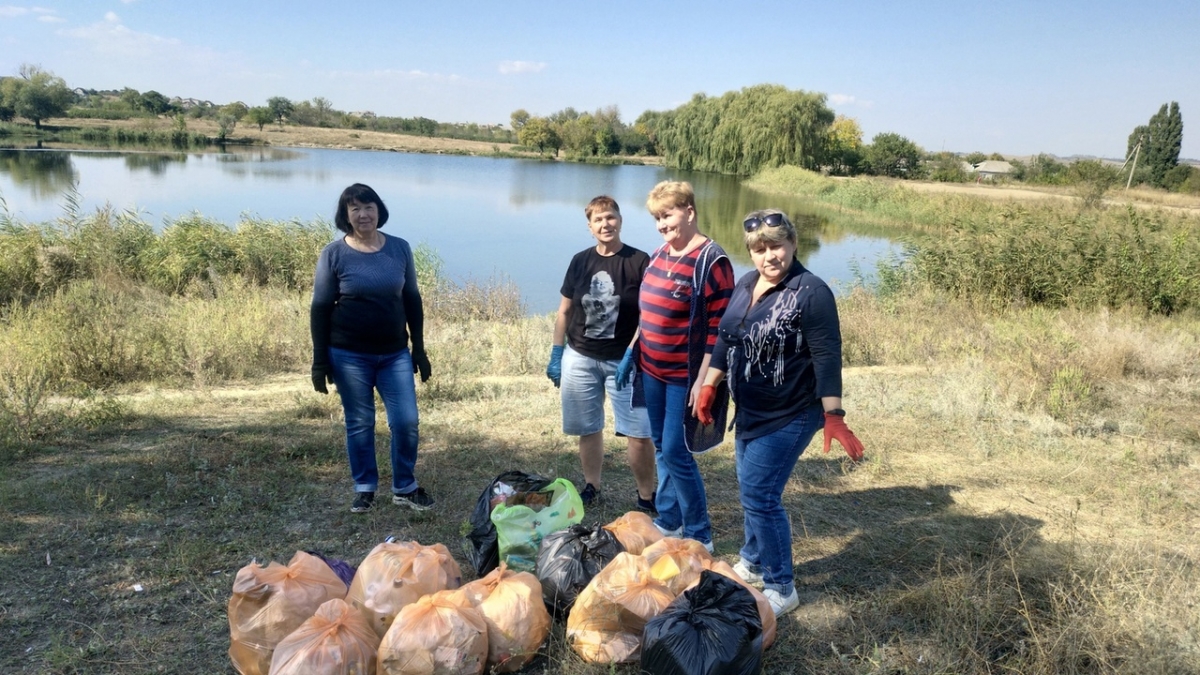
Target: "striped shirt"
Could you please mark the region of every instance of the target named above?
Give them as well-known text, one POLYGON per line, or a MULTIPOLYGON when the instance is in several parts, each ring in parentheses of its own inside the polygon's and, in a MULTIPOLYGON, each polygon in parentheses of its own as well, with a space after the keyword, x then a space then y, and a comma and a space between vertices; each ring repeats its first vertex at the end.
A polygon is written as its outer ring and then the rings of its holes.
MULTIPOLYGON (((641 361, 639 365, 643 372, 669 383, 686 385, 688 377, 688 337, 692 292, 696 260, 704 246, 699 247, 681 258, 668 255, 665 245, 653 255, 642 282, 639 296, 641 361)), ((706 353, 711 354, 717 338, 717 328, 728 304, 734 284, 734 273, 728 258, 722 257, 714 264, 703 291, 708 313, 708 333, 706 341, 706 353)))

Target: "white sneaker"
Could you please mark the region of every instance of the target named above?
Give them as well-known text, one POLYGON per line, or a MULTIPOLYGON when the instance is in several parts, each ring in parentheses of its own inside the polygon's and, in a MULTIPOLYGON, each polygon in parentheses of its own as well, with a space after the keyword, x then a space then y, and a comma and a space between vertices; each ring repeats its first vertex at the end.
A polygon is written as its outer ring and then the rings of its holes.
POLYGON ((711 555, 714 553, 714 544, 711 542, 706 542, 702 544, 707 552, 711 555))
POLYGON ((739 558, 738 562, 734 564, 733 569, 740 578, 748 584, 761 586, 763 582, 763 575, 759 572, 754 572, 744 560, 739 558))
POLYGON ((673 537, 678 538, 682 536, 683 528, 682 526, 674 530, 668 530, 662 527, 655 520, 653 523, 657 530, 665 537, 673 537))
POLYGON ((798 594, 794 588, 789 596, 783 596, 780 592, 773 589, 766 589, 762 592, 767 599, 777 617, 781 616, 795 609, 799 606, 799 601, 798 594))

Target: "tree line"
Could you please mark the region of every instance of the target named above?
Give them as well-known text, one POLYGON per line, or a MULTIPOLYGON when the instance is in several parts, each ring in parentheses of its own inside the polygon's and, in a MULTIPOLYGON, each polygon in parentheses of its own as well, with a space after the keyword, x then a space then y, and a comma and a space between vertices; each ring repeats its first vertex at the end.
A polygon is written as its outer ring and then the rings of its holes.
POLYGON ((275 95, 258 107, 235 102, 222 105, 169 98, 155 91, 139 92, 129 87, 119 91, 72 90, 54 74, 29 64, 21 66, 18 76, 0 78, 0 122, 24 117, 40 130, 42 121, 54 117, 121 119, 139 116, 175 116, 177 128, 183 129, 186 118, 210 118, 218 125, 218 143, 230 139, 239 123, 257 126, 260 131, 270 124, 344 128, 519 144, 535 151, 576 160, 622 156, 660 156, 668 167, 748 176, 767 168, 790 165, 842 176, 867 175, 960 182, 979 177, 974 168, 987 159, 1008 161, 1008 169, 1001 179, 1055 185, 1083 183, 1107 187, 1120 181, 1200 194, 1200 169, 1179 163, 1183 126, 1178 104, 1172 101, 1129 135, 1127 166, 1119 168, 1094 159, 1065 163, 1043 153, 1023 162, 995 154, 930 153, 897 132, 879 132, 867 144, 857 120, 833 113, 824 94, 764 83, 716 96, 698 95, 671 111, 645 111, 631 124, 624 123, 616 105, 582 113, 571 106, 542 117, 520 108, 511 114, 508 126, 446 123, 423 117, 404 118, 338 110, 324 96, 301 102, 275 95))

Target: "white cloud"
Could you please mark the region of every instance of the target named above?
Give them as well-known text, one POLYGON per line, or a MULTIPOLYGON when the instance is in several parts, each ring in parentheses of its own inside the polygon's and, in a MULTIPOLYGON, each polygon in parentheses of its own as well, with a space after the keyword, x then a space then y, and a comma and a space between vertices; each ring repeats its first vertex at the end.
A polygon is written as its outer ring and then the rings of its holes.
POLYGON ((377 83, 381 81, 389 81, 393 82, 402 81, 429 81, 456 82, 462 80, 461 75, 432 73, 418 70, 377 69, 369 71, 325 71, 321 73, 333 81, 344 80, 351 80, 369 83, 377 83))
POLYGON ((24 17, 30 15, 35 16, 38 21, 50 23, 62 22, 66 20, 58 16, 56 10, 39 7, 21 7, 6 5, 0 7, 0 19, 24 17))
POLYGON ((79 28, 61 31, 61 35, 77 39, 89 44, 97 52, 109 55, 146 58, 161 54, 164 50, 175 51, 181 48, 182 44, 179 40, 164 38, 151 34, 134 31, 122 24, 119 16, 110 11, 106 13, 103 21, 79 28))
POLYGON ((828 96, 832 104, 836 106, 854 106, 864 108, 869 108, 873 107, 873 101, 859 100, 856 96, 845 94, 835 93, 828 96))
POLYGON ((519 61, 513 61, 509 60, 500 62, 498 69, 500 73, 506 75, 510 74, 531 73, 540 72, 546 68, 547 64, 543 62, 519 61))

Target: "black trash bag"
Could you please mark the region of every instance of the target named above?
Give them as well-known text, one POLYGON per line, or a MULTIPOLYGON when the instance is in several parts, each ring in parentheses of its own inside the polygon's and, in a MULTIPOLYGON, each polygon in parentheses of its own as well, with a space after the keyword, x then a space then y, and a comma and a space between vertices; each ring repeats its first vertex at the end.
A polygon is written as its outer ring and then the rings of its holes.
POLYGON ((496 529, 490 518, 492 510, 508 495, 520 492, 536 492, 550 484, 553 480, 539 475, 511 470, 498 475, 481 494, 470 518, 471 529, 464 539, 464 549, 469 562, 475 568, 477 575, 481 577, 499 566, 499 550, 496 529))
POLYGON ((542 542, 537 556, 536 575, 541 583, 544 602, 557 617, 565 617, 580 593, 603 568, 625 549, 612 532, 597 525, 593 527, 577 524, 546 536, 542 542))
POLYGON ((761 618, 754 598, 748 589, 723 575, 705 570, 701 574, 698 584, 678 597, 660 614, 648 622, 643 633, 640 672, 656 675, 746 675, 762 673, 763 636, 761 618))

